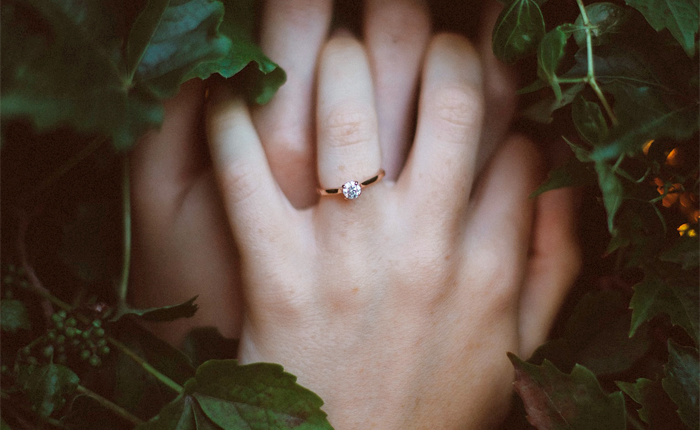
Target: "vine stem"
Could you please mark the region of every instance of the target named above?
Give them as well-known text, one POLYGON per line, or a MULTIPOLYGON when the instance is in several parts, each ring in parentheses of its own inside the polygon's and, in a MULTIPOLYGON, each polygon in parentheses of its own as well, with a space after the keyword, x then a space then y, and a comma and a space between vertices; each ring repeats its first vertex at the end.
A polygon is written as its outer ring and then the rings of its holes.
POLYGON ((616 126, 618 121, 612 109, 599 86, 595 77, 595 74, 593 58, 593 49, 590 20, 589 19, 582 0, 576 0, 578 7, 579 7, 584 24, 584 30, 586 34, 587 56, 587 67, 588 65, 586 80, 598 97, 611 120, 612 124, 616 126))
POLYGON ((137 363, 145 370, 150 373, 156 378, 169 388, 176 392, 177 394, 181 394, 184 390, 184 388, 171 379, 166 376, 153 367, 153 366, 122 343, 116 339, 110 336, 107 336, 107 341, 117 348, 121 350, 124 354, 128 356, 137 363))
POLYGON ((123 153, 122 158, 123 169, 122 176, 122 200, 123 222, 123 257, 121 277, 117 289, 119 303, 120 307, 124 302, 125 304, 128 291, 128 284, 130 271, 132 231, 131 226, 131 201, 129 157, 123 153))
MULTIPOLYGON (((75 310, 71 305, 59 299, 49 292, 42 284, 28 260, 25 241, 26 233, 29 223, 29 218, 26 212, 19 210, 18 250, 22 265, 30 282, 28 288, 33 292, 46 300, 49 308, 44 310, 49 313, 49 317, 53 311, 50 306, 51 303, 68 312, 75 310)), ((106 336, 107 341, 116 347, 169 388, 179 394, 184 391, 183 387, 159 371, 125 345, 111 336, 106 336)), ((75 314, 76 318, 85 324, 90 324, 92 320, 81 314, 75 314)))
POLYGON ((81 394, 85 395, 93 399, 112 412, 130 422, 136 425, 140 425, 144 422, 138 418, 130 413, 125 409, 96 393, 81 385, 77 385, 76 391, 81 394))

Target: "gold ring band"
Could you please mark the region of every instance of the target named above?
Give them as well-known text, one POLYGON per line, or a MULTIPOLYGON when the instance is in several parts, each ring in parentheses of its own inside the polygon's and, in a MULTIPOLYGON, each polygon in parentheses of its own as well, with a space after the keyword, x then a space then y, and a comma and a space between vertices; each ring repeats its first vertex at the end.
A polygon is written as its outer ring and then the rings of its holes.
POLYGON ((318 192, 321 196, 332 195, 342 195, 347 200, 355 199, 359 197, 363 188, 367 187, 377 182, 383 178, 385 174, 385 170, 381 169, 376 175, 362 182, 356 181, 348 181, 339 188, 335 188, 325 189, 319 188, 318 192))

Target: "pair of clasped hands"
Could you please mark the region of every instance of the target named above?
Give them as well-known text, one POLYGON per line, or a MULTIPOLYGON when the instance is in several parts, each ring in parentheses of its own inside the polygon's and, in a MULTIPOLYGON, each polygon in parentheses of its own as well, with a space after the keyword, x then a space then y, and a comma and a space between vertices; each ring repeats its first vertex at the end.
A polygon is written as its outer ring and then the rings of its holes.
POLYGON ((527 358, 545 338, 580 264, 572 211, 575 198, 570 190, 551 191, 534 200, 527 197, 543 179, 543 164, 535 146, 525 138, 507 133, 515 107, 515 85, 506 69, 490 54, 490 34, 499 6, 485 6, 483 39, 476 45, 456 34, 432 34, 427 4, 418 0, 365 0, 362 41, 344 31, 330 32, 332 0, 268 0, 264 6, 261 39, 262 50, 288 72, 288 81, 268 105, 251 108, 221 85, 210 85, 208 100, 202 81, 189 81, 167 105, 164 127, 140 142, 132 157, 135 234, 132 299, 141 307, 179 303, 198 294, 199 313, 159 331, 174 344, 193 326, 215 325, 226 337, 240 337, 239 362, 276 362, 298 377, 298 382, 320 395, 331 423, 336 429, 484 429, 496 427, 508 409, 514 375, 506 351, 527 358), (337 188, 347 181, 371 178, 383 167, 387 177, 364 189, 357 200, 318 195, 317 188, 337 188))

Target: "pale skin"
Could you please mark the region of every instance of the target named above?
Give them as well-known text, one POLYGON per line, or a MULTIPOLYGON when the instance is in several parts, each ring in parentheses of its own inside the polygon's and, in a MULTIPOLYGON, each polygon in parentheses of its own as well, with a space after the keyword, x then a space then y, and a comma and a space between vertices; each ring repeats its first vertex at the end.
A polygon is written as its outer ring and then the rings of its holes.
POLYGON ((505 136, 513 103, 511 88, 501 67, 461 36, 442 34, 431 37, 426 5, 408 0, 366 2, 364 45, 348 34, 337 34, 325 42, 332 5, 327 1, 277 1, 266 3, 262 47, 289 72, 289 81, 269 105, 254 111, 221 88, 211 88, 214 100, 208 107, 207 130, 212 166, 197 160, 196 129, 202 89, 196 84, 188 85, 169 105, 164 129, 141 145, 134 157, 135 218, 138 223, 134 281, 137 301, 150 305, 170 303, 200 293, 201 315, 180 326, 170 340, 175 341, 192 325, 217 325, 226 336, 241 335, 240 362, 276 361, 324 399, 331 424, 338 429, 491 428, 504 416, 512 389, 513 370, 505 354, 508 350, 526 358, 545 339, 563 297, 579 269, 579 255, 573 227, 573 196, 569 190, 549 192, 534 200, 527 197, 543 178, 536 147, 521 136, 505 136), (329 196, 318 199, 315 187, 334 188, 351 179, 363 180, 376 174, 382 166, 388 175, 352 202, 329 196), (417 96, 417 124, 414 131, 411 119, 417 96), (487 156, 504 139, 488 165, 487 156), (304 48, 290 56, 290 45, 304 48), (233 242, 241 252, 238 264, 233 242), (245 304, 241 313, 239 292, 245 304))

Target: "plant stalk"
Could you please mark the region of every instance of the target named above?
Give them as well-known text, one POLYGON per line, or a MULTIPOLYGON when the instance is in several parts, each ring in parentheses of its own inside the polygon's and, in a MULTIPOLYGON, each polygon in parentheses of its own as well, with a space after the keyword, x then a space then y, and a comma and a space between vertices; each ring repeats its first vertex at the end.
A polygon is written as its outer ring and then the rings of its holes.
POLYGON ((177 394, 181 394, 184 390, 184 388, 168 377, 157 370, 153 366, 122 343, 116 339, 110 336, 106 336, 107 341, 120 350, 126 355, 136 362, 145 370, 150 373, 161 382, 169 388, 176 392, 177 394))
POLYGON ((598 97, 605 110, 614 126, 617 126, 618 121, 612 109, 599 86, 595 77, 595 74, 593 58, 593 48, 591 30, 591 25, 584 6, 582 0, 576 0, 579 7, 584 24, 584 30, 586 35, 587 59, 588 67, 586 80, 598 97))
POLYGON ((76 391, 81 394, 85 395, 93 399, 112 412, 130 422, 135 425, 139 425, 143 423, 143 421, 132 414, 125 409, 96 393, 81 385, 78 385, 76 391))

